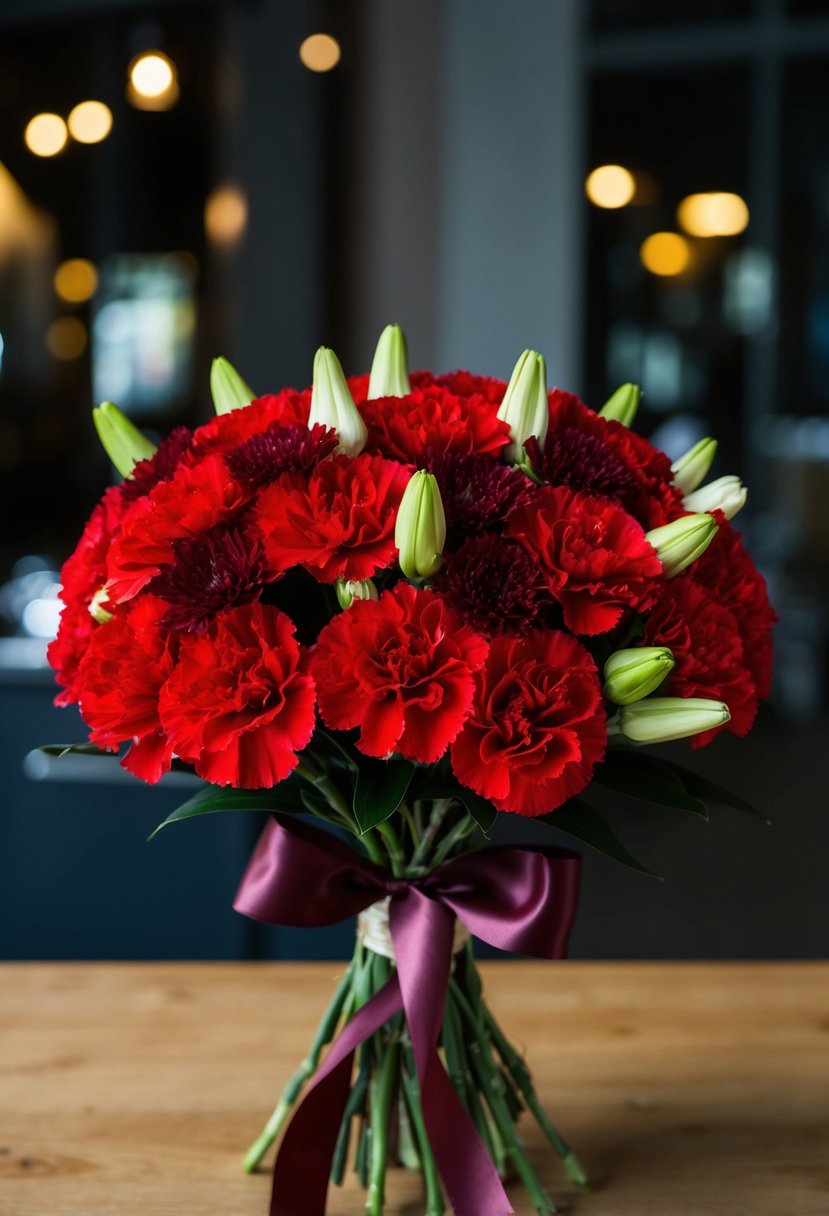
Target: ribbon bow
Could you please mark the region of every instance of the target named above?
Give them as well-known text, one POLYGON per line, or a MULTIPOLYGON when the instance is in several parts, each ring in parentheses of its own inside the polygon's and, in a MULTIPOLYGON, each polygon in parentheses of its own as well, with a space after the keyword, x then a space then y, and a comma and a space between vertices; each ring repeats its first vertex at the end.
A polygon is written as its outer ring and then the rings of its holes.
POLYGON ((287 1128, 275 1163, 270 1216, 323 1216, 331 1163, 350 1086, 355 1049, 402 1009, 408 1022, 428 1137, 455 1216, 505 1216, 513 1211, 493 1162, 441 1064, 437 1048, 449 980, 455 916, 460 917, 471 933, 499 949, 550 958, 564 957, 576 910, 581 860, 577 854, 555 849, 494 847, 447 862, 419 878, 395 878, 327 832, 300 821, 274 816, 267 824, 246 871, 233 905, 238 912, 265 923, 305 927, 331 925, 390 895, 389 922, 398 967, 386 984, 357 1012, 340 1033, 287 1128))

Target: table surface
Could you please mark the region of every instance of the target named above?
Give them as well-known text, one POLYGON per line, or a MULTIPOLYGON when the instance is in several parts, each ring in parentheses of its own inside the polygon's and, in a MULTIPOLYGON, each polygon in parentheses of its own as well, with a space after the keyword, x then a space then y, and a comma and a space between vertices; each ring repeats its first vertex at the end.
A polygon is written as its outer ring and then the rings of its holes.
MULTIPOLYGON (((542 1100, 577 1150, 596 1183, 591 1195, 575 1193, 533 1126, 525 1130, 531 1154, 560 1212, 593 1216, 821 1216, 829 1215, 829 964, 516 963, 503 961, 482 967, 488 998, 516 1044, 526 1048, 542 1100)), ((13 964, 0 967, 0 1214, 19 1216, 266 1216, 268 1172, 249 1177, 240 1170, 241 1153, 262 1125, 281 1087, 306 1049, 316 1018, 341 969, 337 964, 13 964)), ((423 1212, 418 1178, 396 1170, 389 1184, 388 1216, 423 1212)), ((352 1184, 331 1191, 328 1216, 356 1216, 363 1211, 359 1190, 352 1184)), ((531 1211, 518 1186, 511 1188, 517 1213, 531 1211)))

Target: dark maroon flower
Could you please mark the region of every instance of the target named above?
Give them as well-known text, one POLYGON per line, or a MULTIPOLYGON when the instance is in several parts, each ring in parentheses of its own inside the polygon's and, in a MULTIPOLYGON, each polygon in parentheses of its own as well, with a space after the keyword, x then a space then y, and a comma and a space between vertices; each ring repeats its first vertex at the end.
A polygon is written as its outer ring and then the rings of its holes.
POLYGON ((597 436, 568 427, 558 433, 549 435, 543 453, 534 435, 524 445, 534 471, 547 483, 613 499, 624 506, 627 497, 636 493, 638 488, 635 475, 611 447, 597 436))
POLYGON ((236 526, 220 524, 193 538, 183 538, 174 543, 174 562, 163 568, 150 585, 151 593, 170 605, 161 625, 196 633, 204 633, 212 620, 222 609, 252 602, 258 599, 264 583, 266 568, 261 544, 257 539, 249 536, 236 526))
POLYGON ((224 454, 225 462, 234 479, 251 488, 257 488, 270 484, 283 472, 306 473, 335 451, 339 437, 334 429, 317 424, 310 428, 300 425, 285 425, 277 421, 262 432, 253 435, 243 443, 224 454))
POLYGON ((544 577, 530 555, 517 542, 489 533, 467 539, 455 553, 447 556, 434 585, 462 620, 483 633, 518 635, 528 631, 546 600, 544 577))
POLYGON ((429 451, 424 466, 436 477, 442 498, 450 543, 502 524, 512 511, 531 502, 534 490, 533 484, 521 470, 504 464, 480 453, 444 452, 429 451))
POLYGON ((124 480, 121 486, 122 496, 125 503, 131 503, 150 492, 154 486, 172 478, 184 453, 191 445, 192 435, 187 427, 181 426, 176 428, 162 440, 152 458, 137 462, 130 477, 124 480))

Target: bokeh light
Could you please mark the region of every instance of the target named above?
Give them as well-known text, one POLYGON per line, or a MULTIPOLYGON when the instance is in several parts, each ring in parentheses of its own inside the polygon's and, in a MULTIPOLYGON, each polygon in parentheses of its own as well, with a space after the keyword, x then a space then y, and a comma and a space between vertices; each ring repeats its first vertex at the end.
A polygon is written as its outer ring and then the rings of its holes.
POLYGON ((46 333, 46 344, 49 351, 55 358, 66 361, 77 359, 86 349, 88 339, 87 328, 79 318, 70 315, 60 317, 51 323, 46 333))
POLYGON ((67 122, 70 134, 76 141, 86 144, 94 144, 102 141, 109 135, 113 124, 113 117, 110 108, 100 101, 89 100, 80 103, 71 110, 67 122))
POLYGON ((658 232, 650 235, 642 244, 640 250, 640 259, 647 270, 656 275, 663 276, 673 276, 681 274, 688 266, 691 260, 691 249, 687 240, 679 234, 672 232, 658 232))
POLYGON ((62 262, 55 272, 53 281, 55 290, 59 297, 69 303, 82 303, 89 299, 97 289, 98 281, 98 273, 93 263, 85 259, 75 258, 62 262))
POLYGON ((322 73, 332 70, 341 59, 341 49, 337 40, 328 34, 318 33, 309 36, 302 43, 299 50, 299 56, 304 66, 312 71, 322 73))
POLYGON ((630 203, 634 196, 636 187, 635 179, 629 170, 620 165, 609 164, 596 167, 588 176, 585 182, 585 190, 588 198, 596 206, 606 209, 619 209, 630 203))
POLYGON ((171 108, 179 98, 179 89, 175 65, 171 59, 160 50, 151 50, 142 53, 134 58, 129 68, 129 79, 127 89, 127 96, 132 105, 139 109, 160 111, 171 108))
POLYGON ((31 152, 40 157, 51 157, 62 151, 66 144, 68 136, 66 124, 59 115, 52 113, 40 113, 32 118, 26 126, 24 134, 25 143, 31 152))
POLYGON ((232 246, 238 242, 246 227, 248 210, 247 195, 237 184, 227 183, 217 187, 209 196, 205 204, 204 218, 206 234, 213 243, 223 246, 232 246))
POLYGON ((683 199, 677 210, 677 218, 682 228, 691 235, 698 237, 736 236, 745 230, 749 221, 749 209, 742 197, 735 193, 723 192, 708 192, 689 195, 683 199))

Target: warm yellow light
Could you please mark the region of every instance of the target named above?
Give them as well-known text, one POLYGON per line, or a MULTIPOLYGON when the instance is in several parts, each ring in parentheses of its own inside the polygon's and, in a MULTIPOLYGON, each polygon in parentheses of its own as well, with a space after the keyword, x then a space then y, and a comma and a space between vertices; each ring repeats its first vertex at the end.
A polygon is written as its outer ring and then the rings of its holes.
POLYGON ((332 70, 337 64, 342 56, 340 46, 336 39, 329 35, 321 33, 308 36, 302 43, 299 50, 299 56, 305 67, 312 71, 322 73, 332 70))
POLYGON ((242 235, 246 226, 248 208, 246 194, 239 186, 229 183, 217 187, 210 195, 205 204, 204 220, 206 233, 209 239, 219 245, 230 246, 236 243, 242 235))
POLYGON ((640 249, 640 256, 642 263, 651 273, 662 276, 672 276, 680 274, 687 268, 691 258, 691 249, 686 239, 677 233, 669 232, 657 232, 646 238, 640 249))
POLYGON ((85 350, 87 343, 87 329, 81 320, 74 316, 63 316, 52 322, 48 328, 46 335, 46 344, 51 354, 56 358, 69 361, 78 358, 85 350))
POLYGON ((725 192, 709 192, 689 195, 678 205, 677 216, 680 224, 685 231, 694 236, 701 237, 732 236, 744 231, 749 221, 749 210, 744 200, 737 194, 725 192))
POLYGON ((67 121, 70 134, 76 141, 86 144, 95 144, 105 139, 111 130, 113 122, 112 113, 108 106, 99 101, 89 100, 80 103, 73 108, 68 117, 67 121))
POLYGON ((24 134, 25 143, 31 152, 40 157, 50 157, 59 153, 67 143, 67 130, 65 122, 59 115, 52 113, 41 113, 32 118, 26 126, 24 134))
POLYGON ((633 199, 636 187, 633 175, 621 165, 608 164, 597 167, 589 174, 585 182, 585 190, 589 199, 594 205, 606 209, 616 209, 626 206, 633 199))
POLYGON ((56 293, 68 303, 81 303, 89 299, 97 289, 98 281, 98 273, 93 263, 85 259, 69 259, 61 264, 56 270, 53 281, 56 293))
POLYGON ((176 102, 180 95, 175 66, 172 60, 161 51, 153 50, 137 55, 130 65, 127 97, 131 104, 139 109, 161 111, 171 108, 176 102))

